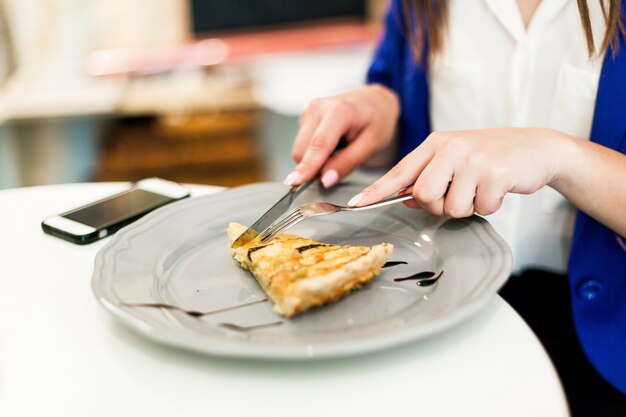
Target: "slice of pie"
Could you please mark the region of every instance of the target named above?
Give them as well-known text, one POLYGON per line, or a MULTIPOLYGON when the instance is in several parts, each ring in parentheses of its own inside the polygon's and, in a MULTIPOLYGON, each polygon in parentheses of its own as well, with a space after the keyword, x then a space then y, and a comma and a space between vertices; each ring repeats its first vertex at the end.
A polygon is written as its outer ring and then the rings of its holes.
MULTIPOLYGON (((384 243, 371 247, 357 246, 341 246, 323 243, 289 234, 281 234, 267 244, 262 243, 256 238, 244 246, 231 250, 233 256, 244 269, 251 271, 274 304, 274 311, 288 317, 341 298, 355 288, 359 288, 371 281, 373 277, 379 274, 393 248, 392 244, 384 243)), ((231 244, 248 228, 236 223, 230 223, 227 232, 231 244)))

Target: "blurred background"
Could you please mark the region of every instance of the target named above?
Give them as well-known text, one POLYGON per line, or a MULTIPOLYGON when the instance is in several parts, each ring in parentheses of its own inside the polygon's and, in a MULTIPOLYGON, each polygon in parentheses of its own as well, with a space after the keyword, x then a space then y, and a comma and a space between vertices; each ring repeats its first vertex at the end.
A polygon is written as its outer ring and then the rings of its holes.
POLYGON ((313 2, 286 0, 0 0, 0 188, 67 182, 136 180, 153 175, 180 182, 233 186, 256 181, 281 180, 293 168, 290 151, 300 111, 315 97, 335 94, 362 85, 386 6, 386 0, 317 0, 313 2))

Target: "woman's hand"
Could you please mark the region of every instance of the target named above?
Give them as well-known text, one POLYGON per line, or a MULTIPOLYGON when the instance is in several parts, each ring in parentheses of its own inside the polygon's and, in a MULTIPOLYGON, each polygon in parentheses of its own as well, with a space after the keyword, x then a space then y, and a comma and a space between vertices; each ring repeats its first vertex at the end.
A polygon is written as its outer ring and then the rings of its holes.
POLYGON ((396 94, 387 88, 379 85, 371 85, 335 96, 313 100, 300 117, 300 127, 293 146, 292 155, 298 166, 285 178, 285 184, 290 185, 300 184, 311 179, 321 170, 321 181, 325 187, 330 187, 389 144, 392 139, 399 112, 399 103, 396 94), (334 154, 333 153, 342 136, 348 141, 348 146, 334 154))
POLYGON ((408 186, 412 186, 413 200, 405 203, 412 207, 421 207, 437 215, 447 215, 453 217, 466 217, 476 213, 487 215, 496 211, 501 205, 506 192, 530 194, 547 184, 563 195, 578 208, 622 236, 626 236, 626 217, 623 212, 626 204, 626 155, 595 143, 575 138, 553 129, 494 129, 452 132, 435 132, 380 179, 348 202, 349 206, 361 206, 373 203, 408 186))
POLYGON ((406 204, 413 207, 421 207, 437 215, 447 215, 453 217, 466 217, 476 213, 486 215, 495 212, 501 205, 506 192, 530 194, 547 184, 553 184, 562 170, 562 158, 572 138, 556 131, 545 129, 489 129, 483 130, 433 133, 418 147, 403 159, 384 176, 350 201, 348 205, 361 206, 375 202, 408 186, 413 185, 412 193, 415 200, 406 204))

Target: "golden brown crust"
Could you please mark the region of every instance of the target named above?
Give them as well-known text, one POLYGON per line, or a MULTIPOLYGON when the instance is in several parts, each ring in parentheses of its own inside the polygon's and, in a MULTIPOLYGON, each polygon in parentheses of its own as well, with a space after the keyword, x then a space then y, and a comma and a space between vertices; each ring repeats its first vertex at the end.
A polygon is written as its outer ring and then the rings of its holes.
MULTIPOLYGON (((287 234, 282 234, 268 244, 262 244, 256 239, 237 249, 232 249, 232 254, 243 268, 251 271, 259 283, 275 304, 274 310, 286 316, 291 316, 309 309, 341 298, 352 290, 368 283, 374 276, 378 275, 393 247, 391 244, 383 243, 370 248, 361 246, 342 246, 319 243, 313 240, 287 234)), ((229 242, 231 243, 246 230, 245 226, 233 222, 228 229, 229 242)))

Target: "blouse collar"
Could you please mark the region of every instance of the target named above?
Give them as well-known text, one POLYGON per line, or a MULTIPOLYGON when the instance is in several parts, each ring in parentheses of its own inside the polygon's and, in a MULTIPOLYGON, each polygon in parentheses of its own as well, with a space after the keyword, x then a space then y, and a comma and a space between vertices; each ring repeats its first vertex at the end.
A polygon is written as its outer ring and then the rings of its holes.
POLYGON ((567 4, 574 0, 545 0, 541 1, 530 22, 527 28, 524 25, 522 17, 518 6, 516 0, 484 0, 489 9, 517 42, 521 42, 525 37, 546 26, 562 11, 567 4))

